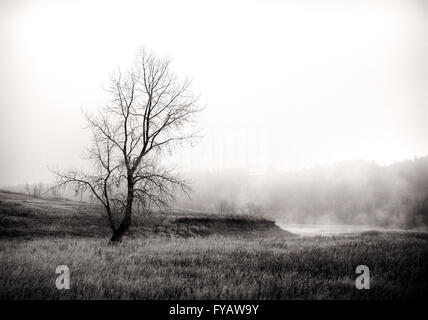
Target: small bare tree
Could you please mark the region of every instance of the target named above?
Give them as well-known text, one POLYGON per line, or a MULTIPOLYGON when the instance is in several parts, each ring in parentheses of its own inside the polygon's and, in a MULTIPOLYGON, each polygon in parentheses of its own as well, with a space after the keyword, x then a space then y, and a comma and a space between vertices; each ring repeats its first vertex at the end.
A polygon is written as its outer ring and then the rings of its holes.
POLYGON ((187 79, 181 80, 171 71, 169 59, 156 57, 152 52, 140 48, 133 68, 125 73, 117 72, 112 75, 108 91, 112 98, 110 103, 100 110, 96 116, 85 114, 89 126, 93 134, 93 145, 88 150, 88 158, 92 164, 92 170, 88 172, 73 170, 64 173, 56 171, 59 186, 73 185, 77 194, 88 191, 103 205, 112 231, 111 242, 118 242, 129 229, 133 212, 140 208, 144 209, 152 206, 163 207, 172 199, 177 191, 188 193, 190 189, 183 179, 161 166, 160 157, 167 148, 170 152, 172 146, 182 142, 192 140, 195 136, 195 132, 191 131, 191 124, 195 121, 195 116, 200 110, 197 105, 198 98, 191 91, 191 82, 187 79), (119 214, 121 223, 115 224, 114 214, 119 214))
POLYGON ((43 192, 44 186, 42 182, 38 183, 33 184, 32 189, 33 197, 40 198, 43 192))
POLYGON ((25 191, 27 194, 28 195, 32 194, 31 193, 31 189, 29 184, 27 183, 26 182, 24 189, 25 187, 25 191))

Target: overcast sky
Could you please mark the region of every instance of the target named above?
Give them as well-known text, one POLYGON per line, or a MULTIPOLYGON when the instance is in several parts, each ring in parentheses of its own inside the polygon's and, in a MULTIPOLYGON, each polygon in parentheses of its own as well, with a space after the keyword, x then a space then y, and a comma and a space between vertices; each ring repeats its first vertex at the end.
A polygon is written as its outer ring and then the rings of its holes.
POLYGON ((383 164, 428 153, 428 1, 405 0, 329 1, 124 1, 29 1, 1 0, 0 9, 0 186, 50 180, 49 166, 84 166, 81 159, 85 147, 89 142, 89 132, 85 131, 81 110, 93 111, 103 105, 107 97, 101 86, 108 83, 109 73, 118 67, 125 68, 131 63, 138 46, 143 45, 162 55, 169 55, 178 74, 192 78, 196 92, 201 94, 201 103, 207 106, 199 120, 205 138, 193 149, 178 152, 169 161, 184 169, 211 169, 240 166, 259 171, 269 167, 289 169, 353 159, 368 159, 383 164))

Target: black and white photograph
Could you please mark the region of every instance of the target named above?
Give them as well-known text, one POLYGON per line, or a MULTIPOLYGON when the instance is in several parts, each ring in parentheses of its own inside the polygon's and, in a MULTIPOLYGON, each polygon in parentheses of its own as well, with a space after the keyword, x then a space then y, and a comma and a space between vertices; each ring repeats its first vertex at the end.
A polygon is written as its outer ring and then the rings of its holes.
POLYGON ((422 301, 428 299, 428 0, 219 0, 215 1, 131 0, 0 0, 0 300, 114 300, 165 301, 158 314, 185 319, 257 316, 268 310, 262 301, 319 300, 367 300, 422 301))

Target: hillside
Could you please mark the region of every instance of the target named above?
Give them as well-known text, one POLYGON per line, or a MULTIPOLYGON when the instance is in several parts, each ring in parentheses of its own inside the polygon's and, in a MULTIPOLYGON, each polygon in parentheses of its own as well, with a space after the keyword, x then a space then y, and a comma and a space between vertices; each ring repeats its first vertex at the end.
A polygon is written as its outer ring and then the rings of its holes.
MULTIPOLYGON (((0 238, 20 238, 29 239, 45 237, 81 237, 86 238, 110 236, 110 230, 102 209, 93 204, 64 199, 44 198, 37 198, 20 193, 11 192, 2 190, 0 194, 0 238)), ((128 236, 132 238, 157 236, 166 237, 185 237, 219 235, 224 236, 232 235, 245 237, 256 236, 291 236, 288 232, 282 230, 272 221, 257 217, 232 215, 217 215, 194 212, 174 211, 169 214, 152 213, 146 216, 134 216, 133 225, 128 236)))

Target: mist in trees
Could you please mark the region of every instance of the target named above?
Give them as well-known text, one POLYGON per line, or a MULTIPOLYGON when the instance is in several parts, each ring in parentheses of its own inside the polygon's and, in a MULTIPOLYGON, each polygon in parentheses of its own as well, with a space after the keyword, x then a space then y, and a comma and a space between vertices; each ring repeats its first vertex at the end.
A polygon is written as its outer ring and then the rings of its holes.
POLYGON ((265 215, 283 223, 360 224, 378 226, 408 228, 428 226, 428 156, 400 162, 387 166, 380 166, 370 161, 350 161, 324 166, 292 171, 269 170, 263 174, 251 175, 246 169, 233 169, 211 172, 194 172, 188 176, 192 178, 194 191, 191 201, 183 198, 176 201, 177 206, 212 212, 265 215))

